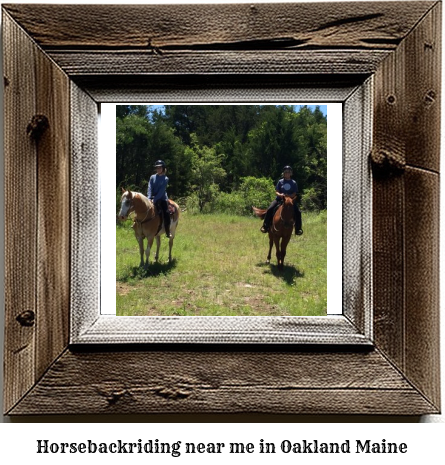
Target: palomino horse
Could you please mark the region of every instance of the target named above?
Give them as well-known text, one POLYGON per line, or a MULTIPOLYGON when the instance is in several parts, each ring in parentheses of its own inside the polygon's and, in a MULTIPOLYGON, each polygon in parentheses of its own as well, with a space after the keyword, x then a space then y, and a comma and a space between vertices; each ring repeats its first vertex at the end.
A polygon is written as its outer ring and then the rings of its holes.
MULTIPOLYGON (((156 249, 155 260, 157 261, 159 257, 160 243, 160 237, 165 231, 162 219, 162 212, 157 211, 152 201, 140 193, 126 190, 122 188, 121 207, 118 217, 119 220, 126 220, 131 212, 135 213, 134 221, 132 226, 139 245, 140 255, 140 267, 144 266, 144 238, 147 238, 147 247, 145 251, 146 260, 145 263, 145 269, 149 264, 149 258, 154 239, 156 238, 156 249)), ((169 246, 169 262, 172 262, 172 248, 179 217, 179 206, 171 200, 168 202, 174 207, 175 211, 171 218, 169 246)))
MULTIPOLYGON (((284 259, 286 255, 287 246, 291 237, 295 223, 293 199, 288 196, 286 196, 282 205, 279 206, 274 215, 273 220, 269 229, 269 252, 267 258, 267 263, 270 263, 272 249, 274 243, 275 245, 278 268, 283 270, 284 259)), ((255 207, 252 207, 255 215, 261 218, 264 218, 267 210, 259 209, 255 207)))

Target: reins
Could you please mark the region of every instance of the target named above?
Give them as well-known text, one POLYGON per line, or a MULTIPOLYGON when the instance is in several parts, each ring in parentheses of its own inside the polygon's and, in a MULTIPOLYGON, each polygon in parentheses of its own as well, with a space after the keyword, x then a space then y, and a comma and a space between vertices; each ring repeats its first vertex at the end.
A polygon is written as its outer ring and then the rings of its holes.
POLYGON ((150 221, 157 217, 160 213, 155 211, 154 215, 151 217, 147 219, 148 214, 150 213, 150 209, 148 209, 147 213, 144 219, 143 220, 139 220, 135 218, 134 221, 140 224, 142 224, 150 221))
MULTIPOLYGON (((154 215, 152 217, 148 218, 147 218, 151 210, 150 206, 147 210, 147 212, 145 217, 143 220, 139 220, 136 218, 134 218, 134 222, 139 224, 141 225, 150 221, 157 217, 159 214, 160 216, 160 212, 157 212, 153 204, 154 215)), ((134 207, 134 197, 131 201, 131 206, 134 207)))
MULTIPOLYGON (((291 222, 286 221, 282 216, 282 215, 284 208, 284 201, 279 208, 281 208, 280 213, 280 220, 282 221, 285 228, 293 228, 293 227, 295 224, 295 219, 293 214, 293 218, 291 222)), ((275 232, 279 232, 274 223, 273 225, 273 229, 274 227, 275 232)))

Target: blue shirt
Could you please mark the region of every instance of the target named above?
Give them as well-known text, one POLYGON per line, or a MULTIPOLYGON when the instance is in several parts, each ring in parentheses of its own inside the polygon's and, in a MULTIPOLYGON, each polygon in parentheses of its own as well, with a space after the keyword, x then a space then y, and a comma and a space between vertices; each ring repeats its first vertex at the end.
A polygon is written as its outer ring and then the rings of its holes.
POLYGON ((168 200, 168 197, 166 191, 169 179, 167 176, 154 174, 150 178, 148 186, 148 190, 147 194, 148 198, 153 200, 155 203, 159 200, 168 200))
MULTIPOLYGON (((296 182, 292 179, 287 180, 283 178, 278 181, 276 188, 276 192, 287 195, 288 196, 292 194, 296 194, 298 191, 298 187, 296 182)), ((277 197, 278 200, 281 197, 277 197)))

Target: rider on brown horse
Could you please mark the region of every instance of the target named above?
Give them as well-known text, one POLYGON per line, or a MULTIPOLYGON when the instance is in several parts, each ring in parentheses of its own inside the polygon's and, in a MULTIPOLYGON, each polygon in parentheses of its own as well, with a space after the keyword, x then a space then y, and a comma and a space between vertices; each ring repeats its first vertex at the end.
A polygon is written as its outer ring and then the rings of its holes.
POLYGON ((163 215, 166 237, 171 238, 170 229, 170 215, 168 209, 168 199, 166 191, 169 179, 166 175, 166 165, 164 161, 158 159, 155 163, 156 174, 152 175, 149 180, 147 197, 155 204, 158 210, 163 215))
MULTIPOLYGON (((276 188, 276 199, 272 202, 267 210, 261 232, 267 233, 269 230, 275 209, 283 200, 284 196, 288 196, 295 198, 298 192, 298 187, 296 182, 291 178, 292 174, 292 168, 286 165, 283 169, 283 178, 278 181, 276 188)), ((299 235, 303 234, 301 218, 301 213, 296 202, 294 202, 295 230, 295 234, 299 235)))

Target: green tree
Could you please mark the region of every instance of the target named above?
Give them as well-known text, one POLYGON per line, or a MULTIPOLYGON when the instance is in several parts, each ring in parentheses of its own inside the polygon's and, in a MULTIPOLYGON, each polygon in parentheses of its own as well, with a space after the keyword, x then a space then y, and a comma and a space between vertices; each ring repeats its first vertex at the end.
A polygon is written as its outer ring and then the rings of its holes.
POLYGON ((147 171, 147 151, 150 138, 152 133, 150 124, 146 117, 133 114, 129 114, 122 118, 116 118, 116 183, 118 187, 124 183, 129 185, 140 186, 143 174, 147 171))
POLYGON ((214 148, 198 145, 196 134, 191 134, 191 146, 185 149, 186 156, 190 159, 191 165, 191 172, 190 176, 193 190, 201 213, 206 205, 211 202, 220 191, 219 184, 226 176, 226 172, 222 166, 223 158, 223 154, 218 154, 214 148))

